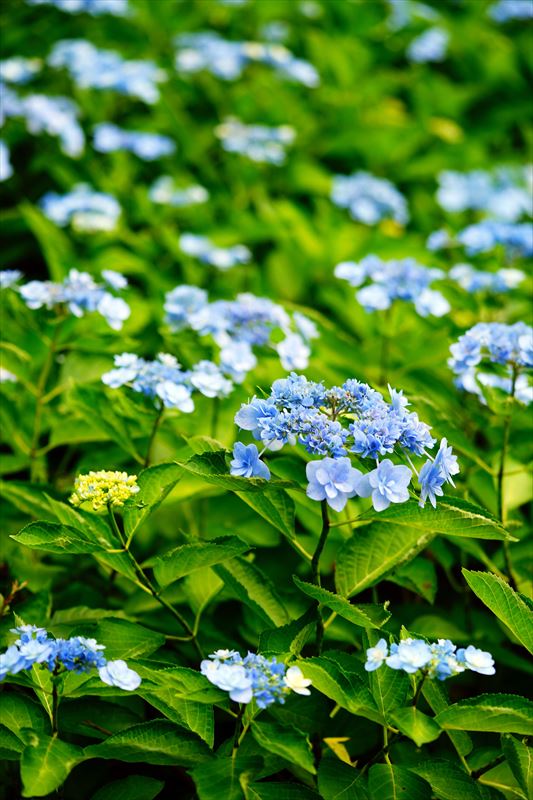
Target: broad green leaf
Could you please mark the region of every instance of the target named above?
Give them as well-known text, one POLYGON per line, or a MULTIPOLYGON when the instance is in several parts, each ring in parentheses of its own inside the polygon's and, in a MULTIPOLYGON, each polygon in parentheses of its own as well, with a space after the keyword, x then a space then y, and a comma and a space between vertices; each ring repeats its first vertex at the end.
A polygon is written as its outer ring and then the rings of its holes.
POLYGON ((299 767, 312 774, 316 774, 313 755, 310 742, 306 735, 295 728, 268 721, 253 721, 251 728, 252 734, 259 745, 266 750, 283 758, 290 763, 299 767))
POLYGON ((486 790, 477 783, 458 763, 442 759, 433 759, 413 764, 410 769, 430 784, 434 795, 439 800, 488 800, 486 790))
POLYGON ((482 695, 455 703, 437 715, 436 720, 443 729, 492 732, 503 733, 514 733, 528 735, 533 734, 533 701, 517 695, 509 694, 482 694, 482 695))
POLYGON ((270 490, 266 492, 236 492, 237 496, 284 535, 291 544, 297 551, 301 549, 295 535, 295 507, 293 499, 284 490, 270 490))
POLYGON ((321 796, 326 800, 368 800, 368 796, 366 776, 362 775, 359 770, 344 763, 331 753, 323 753, 318 769, 318 786, 321 796))
POLYGON ((285 625, 288 621, 288 614, 272 583, 256 566, 241 558, 238 557, 214 567, 215 571, 224 582, 235 594, 239 599, 254 611, 269 625, 285 625))
POLYGON ((214 743, 214 718, 212 705, 205 703, 200 703, 177 696, 175 688, 168 688, 158 687, 157 691, 143 690, 143 684, 137 693, 171 721, 186 727, 199 736, 212 748, 214 743))
POLYGON ((303 785, 294 783, 284 782, 285 783, 267 781, 269 782, 252 783, 247 786, 245 792, 246 796, 246 800, 321 800, 320 795, 311 789, 303 785))
MULTIPOLYGON (((389 722, 391 714, 397 709, 405 705, 410 691, 410 685, 409 676, 404 671, 381 668, 367 673, 371 693, 378 709, 383 719, 389 722)), ((376 645, 380 637, 378 633, 371 631, 366 631, 363 637, 365 649, 376 645)))
POLYGON ((25 745, 19 737, 4 725, 0 723, 0 759, 4 761, 18 761, 25 745))
POLYGON ((378 522, 361 529, 356 529, 353 535, 340 550, 337 556, 335 581, 338 593, 347 598, 357 594, 380 580, 395 568, 411 560, 433 539, 435 533, 427 530, 393 525, 385 522, 378 522))
POLYGON ((497 796, 502 796, 518 800, 530 800, 530 796, 524 795, 507 762, 503 762, 484 772, 478 777, 479 784, 483 786, 484 790, 491 795, 491 800, 497 791, 497 796))
POLYGON ((427 782, 403 767, 389 764, 374 764, 370 769, 368 775, 368 787, 371 800, 431 800, 431 788, 427 782))
POLYGON ((418 557, 393 572, 387 579, 388 580, 413 592, 426 599, 429 603, 433 603, 437 589, 437 577, 434 564, 426 558, 418 557))
POLYGON ((178 725, 166 720, 157 719, 134 726, 110 737, 101 743, 85 747, 85 758, 97 758, 110 759, 134 763, 191 767, 211 757, 211 751, 202 739, 178 725))
POLYGON ((316 624, 317 620, 315 608, 311 607, 300 617, 285 625, 264 631, 260 634, 259 650, 262 654, 269 657, 274 656, 278 656, 299 655, 309 637, 316 629, 316 624))
MULTIPOLYGON (((425 680, 422 690, 423 695, 434 714, 438 714, 449 706, 449 701, 446 687, 443 682, 432 680, 429 681, 425 680)), ((464 757, 472 751, 473 745, 471 738, 466 732, 460 731, 445 731, 459 755, 464 757)))
POLYGON ((513 590, 507 583, 497 576, 490 573, 479 572, 462 569, 463 574, 470 588, 479 598, 509 629, 516 638, 529 652, 533 655, 533 610, 524 597, 513 590))
POLYGON ((392 504, 382 512, 369 511, 360 519, 376 519, 383 523, 390 521, 396 525, 405 526, 423 531, 430 531, 452 537, 467 537, 502 540, 511 538, 498 520, 486 510, 459 497, 450 497, 445 495, 439 499, 435 510, 429 503, 424 509, 420 508, 417 501, 413 499, 401 504, 392 504))
POLYGON ((2 694, 2 699, 0 703, 0 723, 17 735, 24 728, 30 729, 39 734, 48 734, 50 731, 50 722, 42 706, 37 703, 25 694, 4 691, 2 694))
POLYGON ((53 280, 60 282, 64 279, 69 270, 77 260, 68 236, 58 226, 54 224, 36 207, 24 201, 20 207, 21 213, 28 226, 38 241, 53 280))
POLYGON ((380 629, 389 619, 391 615, 384 606, 377 604, 372 604, 357 606, 352 605, 348 600, 313 584, 301 580, 296 576, 292 576, 296 586, 303 592, 314 599, 319 603, 326 606, 348 621, 360 627, 380 629))
POLYGON ((372 696, 363 681, 355 671, 348 671, 336 662, 333 657, 323 656, 299 659, 296 663, 301 669, 305 677, 311 679, 313 689, 320 692, 353 714, 366 717, 379 723, 383 722, 372 696))
POLYGON ((533 748, 529 746, 523 741, 517 739, 509 734, 503 734, 501 738, 503 751, 513 775, 524 792, 526 798, 533 797, 533 748))
POLYGON ((433 741, 439 737, 442 732, 442 730, 435 720, 412 706, 409 707, 399 708, 390 715, 391 722, 405 735, 412 739, 418 747, 433 741))
POLYGON ((226 460, 228 453, 222 449, 214 452, 205 452, 192 456, 187 462, 177 462, 182 468, 208 482, 235 492, 269 492, 276 489, 285 488, 300 488, 293 481, 284 481, 275 479, 267 480, 260 478, 247 478, 230 475, 229 468, 226 460))
POLYGON ((261 759, 252 757, 240 757, 235 758, 219 756, 198 766, 190 773, 195 785, 199 800, 245 800, 244 788, 257 777, 262 764, 261 759))
POLYGON ((156 579, 160 586, 164 587, 198 569, 202 567, 212 566, 244 553, 249 549, 249 545, 235 536, 225 536, 214 539, 182 545, 166 553, 150 562, 156 579))
POLYGON ((154 800, 160 793, 164 786, 164 782, 144 775, 130 775, 125 778, 113 781, 99 789, 91 798, 91 800, 154 800))
POLYGON ((165 641, 164 635, 146 628, 136 623, 132 623, 126 620, 118 619, 106 619, 98 624, 94 635, 98 642, 106 646, 105 655, 108 660, 119 659, 138 658, 142 656, 149 655, 164 645, 165 641))
POLYGON ((114 548, 119 545, 113 542, 110 533, 107 539, 97 540, 93 533, 87 529, 83 530, 53 522, 31 522, 17 534, 10 536, 17 542, 33 549, 51 553, 64 554, 79 554, 96 552, 114 548))
POLYGON ((124 419, 116 413, 116 407, 108 396, 103 388, 80 385, 71 394, 73 404, 82 416, 88 420, 89 424, 96 426, 105 436, 113 441, 134 458, 136 462, 142 464, 143 459, 136 449, 132 441, 130 433, 124 419))
POLYGON ((125 505, 123 512, 124 526, 126 536, 130 536, 162 502, 182 477, 183 469, 174 463, 163 463, 142 470, 139 474, 137 483, 141 490, 125 505))
POLYGON ((75 745, 62 741, 56 737, 47 736, 43 734, 39 735, 32 731, 27 731, 27 738, 28 743, 22 752, 20 769, 23 787, 23 796, 31 798, 36 797, 44 797, 59 788, 64 782, 75 765, 84 760, 83 750, 75 745))
POLYGON ((31 516, 40 518, 44 517, 50 519, 52 515, 49 508, 49 503, 45 492, 51 490, 47 484, 40 487, 18 481, 6 481, 0 480, 0 493, 3 499, 7 501, 26 514, 31 516))

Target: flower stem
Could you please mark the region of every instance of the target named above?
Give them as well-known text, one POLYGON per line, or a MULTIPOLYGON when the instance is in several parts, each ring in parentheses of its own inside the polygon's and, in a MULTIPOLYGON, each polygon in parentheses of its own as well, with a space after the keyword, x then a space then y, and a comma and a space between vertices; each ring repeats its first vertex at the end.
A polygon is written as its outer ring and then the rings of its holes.
MULTIPOLYGON (((516 381, 518 374, 517 366, 513 364, 510 399, 510 406, 509 413, 505 416, 503 424, 503 436, 500 462, 497 479, 498 509, 498 515, 503 527, 506 526, 507 518, 504 486, 505 468, 510 436, 513 408, 514 410, 516 381)), ((510 585, 515 589, 517 588, 515 579, 513 574, 508 541, 504 540, 503 544, 506 569, 510 585)))
POLYGON ((147 468, 150 464, 152 447, 160 424, 161 423, 164 411, 164 407, 162 403, 158 410, 153 424, 148 443, 146 454, 144 461, 144 468, 147 468))
POLYGON ((52 717, 51 721, 52 729, 52 735, 56 736, 58 732, 58 712, 59 702, 60 698, 56 673, 52 673, 52 717))
MULTIPOLYGON (((322 524, 322 529, 318 543, 313 555, 311 563, 312 578, 315 585, 320 587, 321 583, 320 574, 320 558, 326 543, 330 528, 330 523, 329 518, 327 500, 321 500, 322 524)), ((318 654, 320 654, 324 632, 324 623, 322 617, 320 603, 317 606, 317 632, 316 641, 318 654)))
MULTIPOLYGON (((39 376, 36 388, 36 404, 30 450, 30 481, 35 482, 40 476, 39 464, 37 461, 41 431, 42 419, 42 413, 47 383, 53 366, 57 345, 57 341, 60 329, 60 321, 55 323, 48 350, 42 369, 39 376)), ((46 470, 43 476, 47 479, 46 470)))
POLYGON ((416 689, 413 699, 413 707, 416 708, 425 680, 428 674, 424 671, 416 689))
POLYGON ((246 708, 246 704, 239 704, 239 710, 236 716, 236 721, 233 741, 232 754, 232 758, 234 759, 237 753, 237 751, 241 743, 248 726, 243 726, 243 718, 246 708))

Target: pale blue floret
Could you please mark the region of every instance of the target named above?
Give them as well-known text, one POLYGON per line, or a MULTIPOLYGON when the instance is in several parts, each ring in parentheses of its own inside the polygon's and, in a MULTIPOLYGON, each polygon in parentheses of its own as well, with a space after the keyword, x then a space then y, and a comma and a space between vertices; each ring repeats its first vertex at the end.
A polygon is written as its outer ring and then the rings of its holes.
POLYGON ((4 182, 13 176, 14 172, 13 167, 10 160, 10 152, 8 147, 3 140, 0 139, 0 182, 4 182))
POLYGON ((319 461, 310 461, 306 467, 306 474, 309 481, 306 492, 307 496, 316 501, 326 500, 329 506, 339 512, 344 508, 349 498, 353 497, 358 493, 357 489, 362 473, 351 466, 350 458, 346 457, 334 459, 327 457, 319 461))
POLYGON ((421 488, 419 505, 423 508, 428 499, 433 507, 436 508, 436 497, 443 495, 442 485, 445 481, 445 476, 435 458, 435 461, 427 460, 420 471, 418 480, 421 488))
POLYGON ((484 292, 490 292, 498 294, 507 292, 517 287, 525 280, 526 274, 521 270, 510 268, 505 268, 501 269, 496 272, 490 272, 476 269, 470 264, 462 263, 454 266, 448 273, 449 277, 455 281, 462 288, 471 293, 484 292))
POLYGON ((510 20, 520 20, 533 19, 533 4, 528 0, 499 0, 495 4, 489 7, 488 12, 489 16, 497 22, 506 22, 510 20))
POLYGON ((531 188, 528 184, 531 180, 529 170, 525 168, 500 167, 491 172, 476 170, 464 173, 448 170, 439 173, 438 180, 437 201, 448 212, 462 212, 470 209, 483 212, 497 220, 504 222, 517 222, 521 217, 532 213, 531 188))
POLYGON ((366 652, 367 659, 364 666, 366 671, 370 672, 374 671, 380 667, 388 656, 388 646, 386 640, 381 638, 375 646, 367 649, 366 652))
POLYGON ((215 129, 216 136, 220 139, 223 149, 229 152, 241 154, 253 161, 270 163, 276 165, 282 165, 286 158, 286 148, 293 143, 295 136, 294 129, 289 126, 269 127, 262 125, 247 125, 234 118, 228 118, 215 129))
POLYGON ((428 643, 421 639, 406 638, 395 644, 391 644, 389 655, 385 639, 381 639, 375 647, 367 650, 367 661, 364 667, 368 672, 380 668, 383 663, 394 670, 402 670, 410 674, 421 673, 431 679, 436 679, 442 681, 468 670, 487 675, 495 674, 494 661, 490 653, 478 649, 471 645, 466 648, 457 649, 455 645, 448 639, 440 639, 435 643, 428 643))
POLYGON ((0 288, 9 288, 15 285, 19 281, 22 276, 22 272, 18 270, 2 270, 0 273, 0 288))
POLYGON ((270 479, 270 469, 260 459, 257 447, 254 443, 246 446, 240 442, 236 442, 234 446, 233 453, 234 458, 231 462, 231 467, 230 474, 247 478, 256 477, 262 478, 268 480, 270 479))
POLYGON ((111 686, 114 686, 126 691, 133 691, 138 688, 141 683, 141 678, 136 672, 128 667, 125 661, 121 660, 109 661, 103 666, 98 669, 99 675, 102 682, 111 686))
POLYGON ((151 361, 146 360, 134 354, 124 353, 114 357, 115 368, 101 376, 103 383, 114 389, 126 385, 134 390, 151 398, 160 400, 163 405, 168 408, 176 408, 185 413, 191 413, 194 409, 194 403, 191 397, 193 386, 190 379, 191 373, 183 370, 173 355, 160 353, 155 360, 151 361))
POLYGON ((251 258, 251 254, 247 247, 239 244, 228 248, 224 248, 216 246, 206 237, 190 233, 183 233, 179 239, 179 244, 182 251, 187 254, 200 260, 201 262, 209 264, 223 271, 231 268, 238 264, 244 264, 249 262, 251 258))
POLYGON ((63 195, 52 192, 47 193, 40 202, 43 213, 56 224, 62 227, 69 225, 81 232, 108 231, 115 229, 122 209, 114 196, 105 193, 96 191, 86 184, 76 184, 71 191, 63 195))
POLYGON ((94 128, 94 147, 98 152, 107 153, 119 151, 128 151, 145 161, 152 161, 173 154, 176 148, 175 144, 169 137, 158 134, 146 132, 125 130, 111 123, 101 123, 94 128))
POLYGON ((430 661, 432 656, 431 650, 428 644, 421 640, 415 640, 408 638, 403 640, 398 644, 392 644, 390 650, 390 654, 386 659, 386 664, 391 668, 397 670, 402 670, 410 674, 414 674, 420 669, 426 667, 430 661))
POLYGON ((391 503, 403 503, 409 499, 409 492, 408 487, 412 477, 411 469, 403 465, 395 465, 388 459, 384 459, 373 472, 362 476, 357 484, 357 494, 362 497, 367 497, 371 496, 374 509, 379 512, 388 508, 391 503))
POLYGON ((414 39, 410 44, 407 50, 407 57, 410 61, 418 63, 439 62, 443 61, 446 56, 449 42, 449 35, 443 28, 435 27, 425 31, 414 39))
POLYGON ((28 58, 17 56, 0 61, 0 81, 5 81, 6 83, 21 84, 25 84, 35 77, 35 75, 41 71, 42 67, 42 60, 38 58, 28 58))
POLYGON ((104 14, 109 14, 117 16, 127 16, 130 12, 128 4, 128 0, 25 0, 31 5, 50 5, 62 11, 74 14, 85 12, 93 16, 104 14))
POLYGON ((11 89, 2 86, 2 105, 1 118, 19 117, 25 120, 26 127, 30 134, 37 135, 44 133, 48 135, 59 139, 62 151, 68 156, 77 158, 83 153, 85 146, 85 137, 82 129, 78 121, 79 107, 69 98, 58 96, 53 97, 39 94, 32 94, 20 97, 11 89))
POLYGON ((481 650, 470 644, 466 649, 459 649, 456 654, 457 660, 466 669, 485 675, 491 675, 495 674, 494 660, 489 652, 481 650))
POLYGON ((354 219, 368 225, 374 225, 383 219, 391 218, 403 226, 408 222, 409 216, 406 200, 390 181, 376 177, 366 172, 357 172, 350 176, 334 176, 331 194, 331 198, 335 204, 342 208, 347 208, 354 219))
POLYGON ((149 192, 149 197, 152 202, 159 204, 173 206, 179 208, 204 203, 208 201, 209 197, 208 191, 203 187, 199 185, 193 185, 183 188, 177 187, 172 176, 161 176, 151 186, 149 192))

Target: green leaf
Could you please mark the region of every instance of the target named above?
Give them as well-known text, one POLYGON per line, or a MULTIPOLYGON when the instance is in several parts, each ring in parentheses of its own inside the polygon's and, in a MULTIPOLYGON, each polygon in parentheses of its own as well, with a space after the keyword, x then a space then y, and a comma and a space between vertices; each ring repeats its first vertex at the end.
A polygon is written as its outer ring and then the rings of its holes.
POLYGON ((310 742, 305 734, 293 727, 282 725, 276 722, 254 721, 251 727, 251 731, 256 741, 262 748, 283 758, 290 763, 299 767, 312 774, 316 774, 313 755, 310 742))
POLYGON ((53 280, 60 283, 66 276, 76 259, 68 236, 58 226, 54 224, 37 208, 29 203, 25 202, 20 205, 21 214, 31 231, 37 239, 53 280))
MULTIPOLYGON (((378 669, 368 673, 368 679, 371 693, 378 709, 383 719, 388 722, 392 713, 397 709, 405 705, 410 689, 409 676, 403 670, 378 669)), ((379 638, 378 634, 374 632, 366 632, 363 638, 365 649, 376 645, 379 638)))
MULTIPOLYGON (((449 701, 447 691, 442 682, 433 680, 429 681, 425 680, 422 690, 423 695, 434 714, 438 714, 449 706, 449 701)), ((464 757, 472 751, 473 745, 472 741, 469 735, 462 731, 446 731, 447 735, 460 756, 464 757)))
POLYGON ((302 616, 285 625, 264 631, 260 634, 259 651, 267 657, 280 656, 299 655, 311 634, 316 630, 316 608, 310 607, 302 616))
POLYGON ((295 482, 272 479, 268 480, 260 478, 247 478, 230 475, 226 459, 229 454, 224 449, 213 452, 205 452, 192 456, 187 462, 177 462, 183 469, 203 479, 207 482, 235 492, 268 492, 282 488, 300 488, 295 482))
POLYGON ((3 692, 0 707, 0 724, 4 725, 7 729, 18 735, 23 728, 28 728, 40 734, 48 734, 50 731, 50 722, 42 706, 37 703, 26 695, 19 693, 3 692))
POLYGON ((155 631, 150 630, 136 623, 132 623, 126 620, 118 619, 106 619, 98 624, 94 636, 98 642, 106 646, 105 656, 109 660, 135 658, 151 654, 157 650, 165 644, 165 636, 155 631))
POLYGON ((373 585, 398 566, 412 560, 433 538, 436 533, 426 530, 392 525, 385 522, 378 522, 356 531, 340 550, 337 556, 335 581, 338 594, 348 598, 373 585))
POLYGON ((370 768, 368 776, 368 787, 371 800, 431 800, 431 788, 427 782, 405 768, 389 764, 375 764, 370 768))
POLYGON ((399 708, 390 715, 391 722, 405 735, 412 739, 418 747, 435 740, 440 736, 442 730, 435 720, 425 714, 416 708, 411 707, 399 708))
POLYGON ((209 761, 202 763, 190 773, 194 781, 199 800, 245 800, 244 788, 260 773, 261 760, 257 758, 248 758, 240 756, 236 758, 219 756, 209 761))
POLYGON ((437 577, 434 563, 425 558, 419 557, 397 569, 394 573, 388 576, 388 580, 413 592, 421 596, 430 603, 434 602, 435 596, 437 589, 437 577))
POLYGON ((5 726, 0 723, 0 759, 6 761, 18 761, 24 748, 24 743, 19 737, 5 726))
POLYGON ((22 752, 20 769, 23 787, 23 796, 29 798, 46 796, 60 787, 64 782, 75 765, 84 760, 83 750, 75 745, 64 742, 57 738, 43 735, 38 735, 32 731, 27 731, 28 743, 22 752))
POLYGON ((320 795, 311 789, 301 784, 284 782, 272 782, 250 783, 246 788, 246 800, 321 800, 320 795))
POLYGON ((56 554, 79 554, 96 552, 119 547, 119 543, 114 543, 110 533, 108 539, 97 540, 93 533, 87 529, 83 530, 53 522, 32 522, 27 525, 17 534, 10 536, 17 542, 33 549, 56 554))
POLYGON ((301 659, 296 662, 301 669, 305 677, 311 679, 313 688, 353 714, 366 717, 381 724, 383 720, 369 691, 362 679, 355 671, 348 670, 336 662, 334 655, 330 654, 325 656, 301 659))
POLYGON ((72 393, 72 401, 75 408, 90 424, 95 426, 108 438, 133 457, 137 463, 143 464, 143 459, 136 449, 132 441, 130 433, 124 419, 116 413, 116 407, 106 394, 103 388, 97 388, 90 386, 77 386, 72 393))
POLYGON ((487 792, 455 762, 432 758, 431 760, 415 763, 409 769, 418 775, 429 783, 435 796, 439 800, 487 800, 487 792))
POLYGON ((523 742, 508 734, 503 734, 501 738, 503 751, 513 775, 524 792, 526 797, 533 797, 533 749, 523 742))
POLYGON ((124 506, 123 517, 126 536, 130 536, 164 500, 181 478, 183 474, 183 469, 174 463, 163 463, 145 469, 140 472, 137 483, 141 490, 124 506))
POLYGON ((390 619, 390 614, 385 607, 379 604, 370 604, 358 606, 354 606, 346 599, 327 590, 304 581, 300 580, 297 576, 293 576, 293 581, 300 590, 321 604, 326 606, 351 623, 361 627, 379 629, 390 619))
POLYGON ((366 786, 366 778, 359 770, 344 763, 331 753, 325 753, 321 759, 318 770, 318 786, 321 796, 326 800, 368 800, 368 794, 366 786))
POLYGON ((502 733, 514 733, 528 735, 533 734, 533 702, 519 695, 507 694, 484 694, 477 697, 460 701, 452 705, 437 715, 436 720, 443 729, 493 732, 502 733))
POLYGON ((47 485, 37 486, 17 481, 6 481, 0 480, 0 491, 2 498, 26 514, 36 517, 51 517, 49 503, 45 492, 51 488, 47 485))
POLYGON ((110 759, 134 763, 191 767, 211 757, 212 754, 207 745, 199 737, 180 726, 166 720, 153 720, 132 727, 110 737, 103 742, 85 748, 85 758, 97 758, 110 759))
POLYGON ((509 629, 516 638, 529 652, 533 655, 533 611, 525 598, 511 588, 507 583, 497 576, 490 573, 479 572, 463 569, 462 572, 470 588, 479 598, 509 629))
POLYGON ((99 789, 91 798, 91 800, 154 800, 160 793, 164 786, 164 782, 142 775, 130 775, 125 778, 114 781, 99 789))
POLYGON ((212 705, 205 703, 200 703, 177 696, 175 688, 168 688, 158 687, 157 691, 143 690, 142 684, 137 693, 155 708, 173 722, 186 727, 199 736, 212 748, 214 743, 214 715, 212 705))
POLYGON ((199 568, 212 566, 244 553, 249 549, 249 545, 235 536, 224 536, 208 541, 201 541, 182 545, 166 553, 150 562, 156 579, 160 586, 164 587, 181 578, 199 568))
POLYGON ((376 519, 383 523, 389 521, 397 525, 405 526, 423 531, 430 531, 452 537, 467 537, 487 539, 503 540, 512 538, 497 519, 486 510, 459 497, 451 497, 444 495, 439 501, 435 509, 430 505, 420 509, 417 501, 413 499, 401 504, 392 504, 382 512, 369 511, 359 519, 376 519))
POLYGON ((237 557, 221 565, 214 566, 214 570, 224 582, 235 594, 240 600, 254 611, 269 625, 285 625, 288 621, 288 614, 282 602, 269 579, 256 566, 241 558, 237 557))
POLYGON ((296 550, 302 551, 295 536, 295 508, 293 499, 283 490, 270 490, 263 492, 236 492, 237 496, 284 535, 296 550))

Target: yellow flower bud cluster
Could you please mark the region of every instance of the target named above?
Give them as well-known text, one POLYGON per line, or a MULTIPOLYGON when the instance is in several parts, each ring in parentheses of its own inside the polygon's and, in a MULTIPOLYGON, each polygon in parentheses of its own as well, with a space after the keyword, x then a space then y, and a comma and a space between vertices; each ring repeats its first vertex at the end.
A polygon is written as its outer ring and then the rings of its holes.
POLYGON ((86 501, 90 501, 94 510, 99 510, 109 505, 116 507, 121 506, 133 495, 139 492, 140 488, 137 484, 137 476, 128 474, 124 472, 102 470, 102 471, 91 471, 87 474, 77 476, 74 486, 74 491, 70 498, 71 504, 78 506, 86 501))

